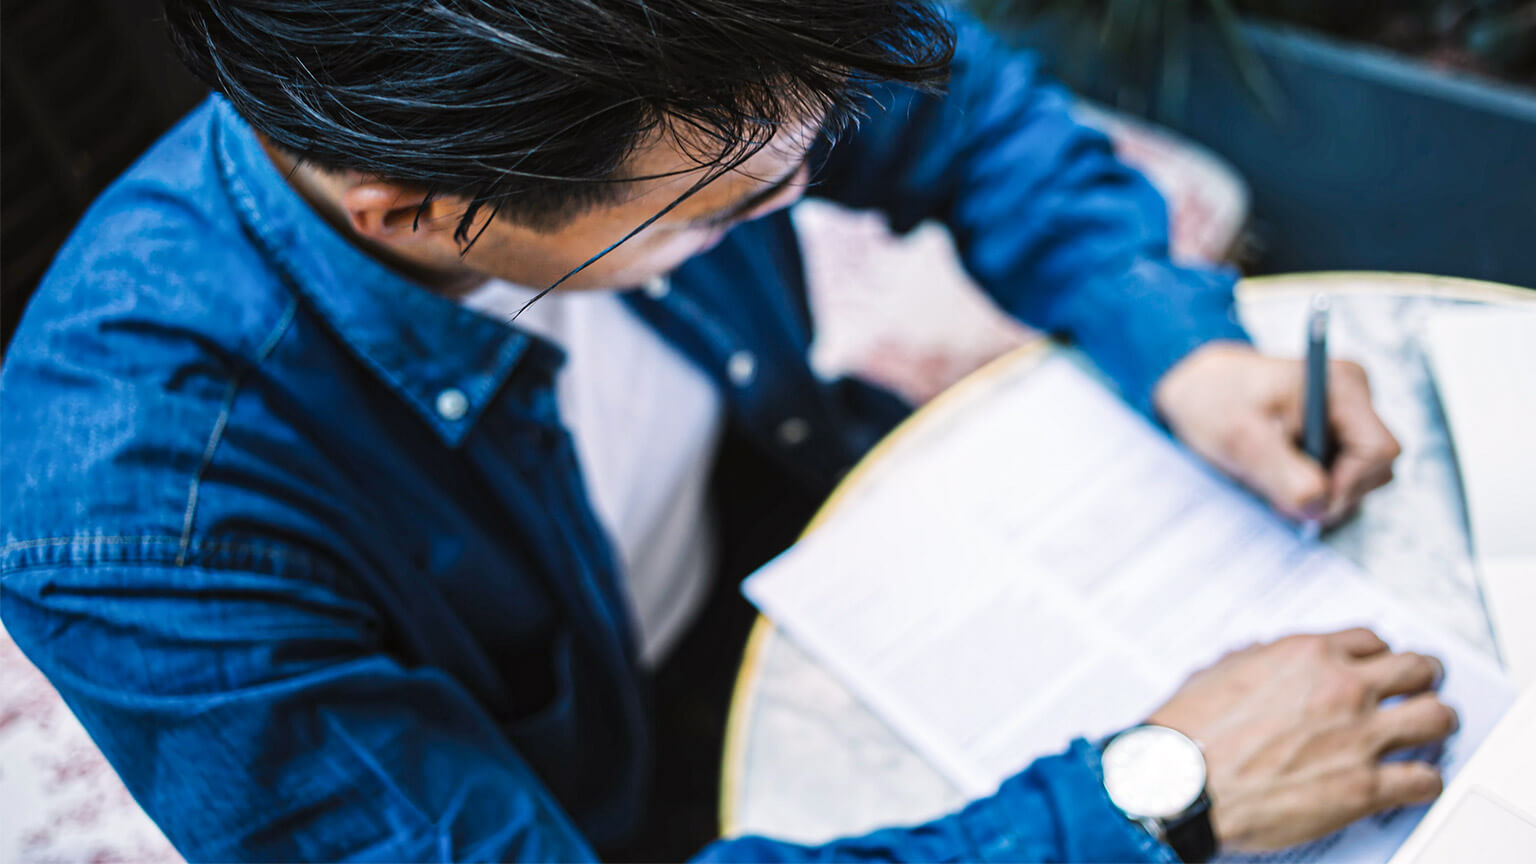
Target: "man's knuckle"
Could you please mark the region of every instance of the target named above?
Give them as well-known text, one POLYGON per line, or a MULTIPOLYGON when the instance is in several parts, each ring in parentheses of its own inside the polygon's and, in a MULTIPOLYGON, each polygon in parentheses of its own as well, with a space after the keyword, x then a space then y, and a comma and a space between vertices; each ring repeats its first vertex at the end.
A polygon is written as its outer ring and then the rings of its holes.
POLYGON ((1370 695, 1368 685, 1359 677, 1346 671, 1332 671, 1320 677, 1315 694, 1315 698, 1317 706, 1330 712, 1352 712, 1365 704, 1370 695))
POLYGON ((1239 464, 1246 464, 1257 453, 1261 437, 1257 425, 1248 420, 1240 420, 1228 424, 1220 431, 1216 441, 1217 450, 1222 456, 1239 464))
POLYGON ((1379 434, 1372 436, 1366 449, 1370 464, 1366 466, 1368 474, 1375 474, 1390 469, 1391 463, 1400 455, 1401 449, 1400 445, 1385 429, 1379 430, 1379 434))
POLYGON ((1211 668, 1215 665, 1219 665, 1224 662, 1230 662, 1251 653, 1251 646, 1247 647, 1235 647, 1228 650, 1221 655, 1215 664, 1203 668, 1211 668))
POLYGON ((1310 634, 1299 634, 1282 638, 1273 643, 1274 650, 1282 656, 1292 660, 1311 664, 1319 662, 1328 654, 1326 640, 1322 637, 1310 634))
POLYGON ((1284 488, 1276 494, 1276 503, 1286 509, 1297 511, 1314 504, 1327 493, 1326 481, 1317 478, 1304 476, 1293 476, 1284 488))
POLYGON ((1377 772, 1368 766, 1360 766, 1344 771, 1337 780, 1337 792, 1344 802, 1353 809, 1362 810, 1370 808, 1380 795, 1380 779, 1377 772))
POLYGON ((1349 638, 1362 641, 1368 641, 1376 647, 1382 647, 1385 643, 1377 633, 1369 627, 1361 626, 1357 626, 1341 632, 1349 638))
POLYGON ((1333 652, 1331 643, 1325 634, 1307 634, 1300 637, 1298 642, 1299 648, 1309 658, 1321 660, 1330 656, 1333 652))

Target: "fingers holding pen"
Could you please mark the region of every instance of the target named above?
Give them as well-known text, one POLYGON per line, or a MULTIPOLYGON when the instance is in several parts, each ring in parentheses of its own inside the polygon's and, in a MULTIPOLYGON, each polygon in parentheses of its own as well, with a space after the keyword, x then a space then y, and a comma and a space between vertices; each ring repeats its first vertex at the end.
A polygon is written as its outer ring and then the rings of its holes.
POLYGON ((1351 361, 1332 361, 1329 367, 1329 426, 1338 447, 1329 471, 1330 481, 1329 505, 1323 521, 1329 525, 1340 521, 1356 508, 1367 493, 1386 484, 1393 477, 1393 465, 1402 447, 1373 408, 1368 380, 1363 368, 1351 361))

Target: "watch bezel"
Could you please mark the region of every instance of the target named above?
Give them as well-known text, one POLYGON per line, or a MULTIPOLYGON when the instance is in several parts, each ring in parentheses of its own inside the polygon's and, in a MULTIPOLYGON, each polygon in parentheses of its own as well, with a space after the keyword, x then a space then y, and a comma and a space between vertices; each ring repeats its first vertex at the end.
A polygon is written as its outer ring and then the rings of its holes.
POLYGON ((1208 777, 1203 751, 1197 742, 1177 730, 1154 724, 1142 724, 1126 730, 1110 738, 1101 749, 1101 761, 1104 771, 1105 788, 1113 804, 1130 819, 1139 822, 1172 820, 1187 812, 1205 797, 1208 777), (1134 738, 1139 738, 1152 735, 1151 740, 1163 742, 1160 746, 1175 747, 1192 758, 1191 764, 1199 767, 1199 782, 1190 795, 1178 808, 1169 812, 1141 812, 1128 802, 1124 793, 1125 776, 1110 777, 1112 766, 1119 764, 1111 755, 1117 744, 1123 746, 1134 738))

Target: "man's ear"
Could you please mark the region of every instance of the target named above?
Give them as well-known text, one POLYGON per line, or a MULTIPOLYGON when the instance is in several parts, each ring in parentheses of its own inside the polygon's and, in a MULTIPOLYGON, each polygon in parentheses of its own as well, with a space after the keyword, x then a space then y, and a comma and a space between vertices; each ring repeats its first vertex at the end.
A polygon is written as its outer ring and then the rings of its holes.
POLYGON ((351 186, 344 191, 340 201, 352 229, 359 235, 380 244, 393 246, 450 243, 463 209, 461 203, 437 196, 423 207, 427 192, 380 181, 367 181, 351 186))

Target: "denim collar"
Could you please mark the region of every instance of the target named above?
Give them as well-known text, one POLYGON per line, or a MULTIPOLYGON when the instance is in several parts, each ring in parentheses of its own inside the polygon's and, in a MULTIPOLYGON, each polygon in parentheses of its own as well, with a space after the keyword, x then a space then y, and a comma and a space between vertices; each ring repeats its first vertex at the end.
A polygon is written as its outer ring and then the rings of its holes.
POLYGON ((288 185, 266 154, 253 130, 223 98, 215 96, 215 148, 223 181, 245 225, 295 287, 357 357, 424 418, 451 447, 459 444, 519 362, 533 362, 551 376, 564 359, 561 351, 548 342, 481 315, 402 277, 343 238, 288 185))

